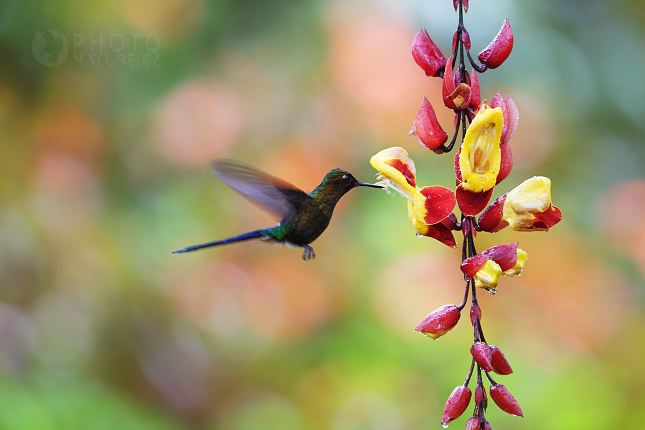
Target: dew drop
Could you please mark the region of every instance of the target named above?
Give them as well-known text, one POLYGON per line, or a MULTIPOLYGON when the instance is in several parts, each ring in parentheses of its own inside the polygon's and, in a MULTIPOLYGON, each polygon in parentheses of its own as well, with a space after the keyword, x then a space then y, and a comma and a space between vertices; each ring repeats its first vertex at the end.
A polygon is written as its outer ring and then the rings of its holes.
POLYGON ((421 238, 424 236, 418 232, 416 232, 416 236, 419 238, 421 238))
POLYGON ((448 428, 449 424, 450 423, 443 423, 442 422, 441 427, 445 429, 446 428, 448 428))

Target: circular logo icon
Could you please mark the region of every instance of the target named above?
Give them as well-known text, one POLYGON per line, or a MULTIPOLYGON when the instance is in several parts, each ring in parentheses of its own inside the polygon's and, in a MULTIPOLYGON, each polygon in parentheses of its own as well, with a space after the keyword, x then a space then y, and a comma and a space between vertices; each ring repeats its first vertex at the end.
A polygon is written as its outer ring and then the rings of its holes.
POLYGON ((45 66, 50 67, 56 67, 61 65, 66 59, 68 52, 68 43, 65 37, 60 32, 51 29, 47 30, 36 30, 32 44, 32 52, 36 61, 45 66))

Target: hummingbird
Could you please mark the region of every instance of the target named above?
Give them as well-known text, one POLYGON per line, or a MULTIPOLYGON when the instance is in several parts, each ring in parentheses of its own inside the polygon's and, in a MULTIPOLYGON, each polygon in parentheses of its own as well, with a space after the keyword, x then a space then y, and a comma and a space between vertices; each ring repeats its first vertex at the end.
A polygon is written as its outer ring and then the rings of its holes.
POLYGON ((251 231, 232 237, 191 246, 171 253, 183 253, 220 245, 254 239, 304 248, 303 258, 306 262, 316 257, 310 244, 322 234, 329 225, 334 209, 340 198, 353 188, 360 186, 378 188, 383 186, 358 181, 348 172, 339 168, 331 170, 311 193, 307 193, 278 177, 248 164, 234 160, 221 159, 213 161, 210 165, 211 170, 225 183, 255 204, 282 218, 277 226, 251 231))

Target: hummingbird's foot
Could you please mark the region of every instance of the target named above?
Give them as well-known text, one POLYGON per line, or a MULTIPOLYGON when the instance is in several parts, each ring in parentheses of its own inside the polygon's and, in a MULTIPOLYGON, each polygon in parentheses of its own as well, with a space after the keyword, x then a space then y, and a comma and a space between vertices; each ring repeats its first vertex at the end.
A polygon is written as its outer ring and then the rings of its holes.
POLYGON ((310 245, 303 245, 304 250, 303 257, 302 255, 303 260, 307 261, 311 260, 315 258, 315 253, 313 249, 310 245))

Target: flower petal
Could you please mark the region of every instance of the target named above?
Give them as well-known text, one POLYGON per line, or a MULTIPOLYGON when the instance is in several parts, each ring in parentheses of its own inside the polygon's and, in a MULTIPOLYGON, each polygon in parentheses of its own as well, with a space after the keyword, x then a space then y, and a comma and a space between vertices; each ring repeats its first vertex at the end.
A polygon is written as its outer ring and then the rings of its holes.
POLYGON ((456 204, 456 199, 453 191, 441 186, 428 186, 417 190, 419 191, 414 197, 414 204, 415 216, 421 220, 426 224, 431 225, 439 222, 451 214, 456 204))
POLYGON ((400 147, 393 147, 381 151, 371 158, 370 164, 386 178, 393 181, 407 191, 411 195, 416 188, 416 180, 415 176, 416 172, 414 162, 410 159, 406 150, 400 147))
POLYGON ((492 188, 484 192, 478 192, 467 190, 464 186, 464 181, 456 188, 456 198, 461 212, 465 215, 476 215, 484 209, 488 203, 494 189, 492 188))

